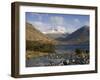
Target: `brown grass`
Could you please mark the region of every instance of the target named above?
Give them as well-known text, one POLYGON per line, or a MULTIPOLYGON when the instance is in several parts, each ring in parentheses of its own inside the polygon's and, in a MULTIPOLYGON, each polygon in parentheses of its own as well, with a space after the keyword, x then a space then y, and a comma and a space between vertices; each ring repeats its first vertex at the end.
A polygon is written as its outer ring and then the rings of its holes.
POLYGON ((48 55, 48 53, 41 52, 37 51, 28 51, 27 49, 26 54, 26 58, 28 59, 38 57, 46 55, 48 55))

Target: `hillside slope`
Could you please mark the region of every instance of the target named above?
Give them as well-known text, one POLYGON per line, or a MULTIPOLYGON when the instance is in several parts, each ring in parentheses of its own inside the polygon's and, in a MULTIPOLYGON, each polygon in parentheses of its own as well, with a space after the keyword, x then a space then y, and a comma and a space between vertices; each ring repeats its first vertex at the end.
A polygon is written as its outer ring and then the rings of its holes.
POLYGON ((55 46, 54 46, 56 42, 55 40, 49 38, 38 30, 36 29, 35 28, 32 24, 26 23, 26 59, 30 59, 30 58, 42 56, 47 55, 51 53, 54 53, 55 52, 54 48, 55 50, 55 46))
POLYGON ((68 35, 67 37, 58 39, 59 40, 68 44, 76 44, 87 43, 88 45, 89 41, 89 27, 88 26, 84 26, 74 32, 68 35))
POLYGON ((55 41, 51 39, 39 31, 40 30, 35 29, 35 28, 32 24, 26 23, 26 40, 31 41, 40 41, 42 43, 55 43, 55 41))

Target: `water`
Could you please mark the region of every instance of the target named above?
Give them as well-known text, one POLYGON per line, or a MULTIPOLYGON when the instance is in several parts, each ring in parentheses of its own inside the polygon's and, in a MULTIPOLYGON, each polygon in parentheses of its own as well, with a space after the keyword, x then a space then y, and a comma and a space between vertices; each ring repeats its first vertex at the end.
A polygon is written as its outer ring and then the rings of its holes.
POLYGON ((56 45, 55 48, 56 53, 62 53, 69 52, 73 52, 77 49, 85 50, 89 50, 89 45, 56 45))
MULTIPOLYGON (((89 50, 89 45, 56 45, 55 48, 55 52, 57 53, 50 53, 49 55, 45 56, 38 57, 36 58, 32 58, 28 60, 26 60, 26 66, 28 67, 32 67, 39 66, 37 67, 42 66, 53 66, 57 65, 55 66, 60 65, 64 65, 63 62, 65 59, 67 63, 68 61, 70 65, 71 64, 74 64, 72 65, 77 64, 82 64, 80 63, 75 63, 71 62, 75 59, 75 54, 74 54, 76 49, 89 50)), ((79 61, 82 61, 80 58, 79 61)))

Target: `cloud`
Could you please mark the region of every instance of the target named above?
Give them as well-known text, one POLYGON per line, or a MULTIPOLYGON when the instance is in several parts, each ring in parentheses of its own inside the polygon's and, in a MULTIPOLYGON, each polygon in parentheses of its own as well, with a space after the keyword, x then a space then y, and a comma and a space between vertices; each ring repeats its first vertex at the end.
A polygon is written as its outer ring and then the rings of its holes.
POLYGON ((84 24, 88 26, 90 26, 89 20, 88 22, 87 20, 84 24))
POLYGON ((36 28, 42 32, 44 32, 46 29, 46 24, 45 24, 42 22, 37 21, 39 22, 34 22, 33 25, 35 25, 35 29, 36 28))
POLYGON ((66 28, 62 26, 57 26, 56 28, 57 30, 62 32, 66 32, 66 28))
POLYGON ((71 33, 75 31, 76 30, 75 25, 68 23, 66 23, 66 27, 64 28, 66 28, 66 32, 71 33))
POLYGON ((74 22, 79 23, 80 23, 80 20, 76 18, 75 20, 74 18, 74 22))
POLYGON ((52 16, 54 17, 50 17, 50 22, 51 20, 52 25, 56 26, 57 25, 63 25, 64 23, 64 18, 60 16, 52 16))
POLYGON ((42 32, 47 32, 51 26, 49 25, 51 24, 44 23, 40 21, 33 21, 35 22, 30 21, 29 23, 30 23, 38 30, 42 32))

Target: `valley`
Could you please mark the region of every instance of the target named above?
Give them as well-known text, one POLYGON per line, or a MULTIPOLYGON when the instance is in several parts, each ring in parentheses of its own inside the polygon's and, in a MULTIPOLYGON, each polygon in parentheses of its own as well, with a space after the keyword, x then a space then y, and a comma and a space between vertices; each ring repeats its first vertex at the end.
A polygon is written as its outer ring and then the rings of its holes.
POLYGON ((89 64, 89 28, 88 26, 84 26, 77 30, 72 33, 68 34, 70 33, 57 33, 59 32, 51 33, 45 33, 45 34, 34 28, 34 26, 28 23, 26 23, 26 67, 31 67, 38 66, 36 67, 43 66, 54 66, 71 65, 76 65, 76 64, 80 65, 85 64, 89 64))

